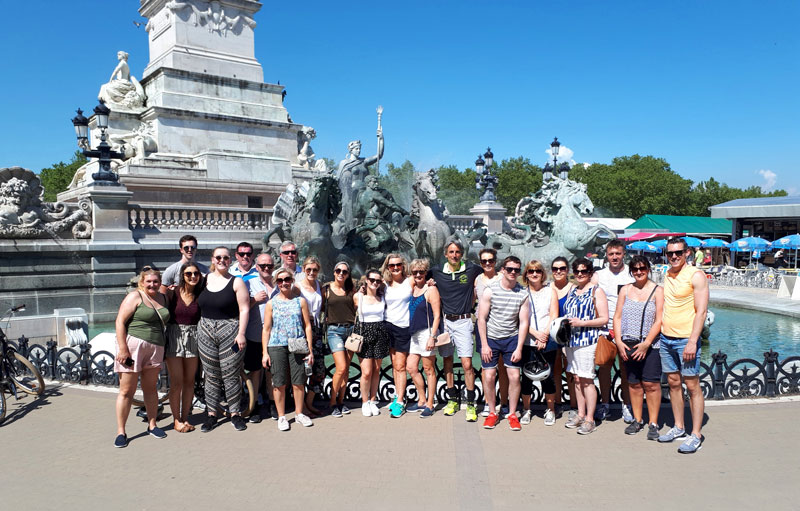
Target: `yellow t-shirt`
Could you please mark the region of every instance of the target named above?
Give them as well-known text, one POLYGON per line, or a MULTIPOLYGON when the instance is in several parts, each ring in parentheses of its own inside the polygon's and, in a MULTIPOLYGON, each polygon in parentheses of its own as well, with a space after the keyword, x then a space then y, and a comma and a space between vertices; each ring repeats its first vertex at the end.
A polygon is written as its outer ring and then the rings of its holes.
POLYGON ((690 336, 696 314, 694 303, 694 290, 691 281, 693 276, 699 269, 690 265, 686 264, 678 274, 673 277, 667 272, 664 282, 664 304, 661 329, 662 334, 672 337, 686 338, 690 336))

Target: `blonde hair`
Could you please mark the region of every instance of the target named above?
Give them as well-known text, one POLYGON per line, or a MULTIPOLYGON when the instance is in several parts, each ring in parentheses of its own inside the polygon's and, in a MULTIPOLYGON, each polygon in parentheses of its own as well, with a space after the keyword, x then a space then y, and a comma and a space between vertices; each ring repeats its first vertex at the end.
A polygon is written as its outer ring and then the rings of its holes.
POLYGON ((272 274, 274 279, 277 279, 280 274, 283 273, 287 273, 294 281, 295 275, 295 273, 291 270, 284 266, 282 266, 277 269, 272 274))
POLYGON ((540 261, 536 260, 530 260, 525 267, 523 277, 526 287, 530 287, 527 277, 528 270, 533 269, 540 269, 542 272, 542 279, 541 281, 543 285, 547 280, 547 272, 544 266, 540 261))
POLYGON ((390 253, 385 259, 381 269, 382 276, 387 286, 394 280, 391 272, 388 267, 389 261, 392 259, 401 259, 402 265, 402 273, 403 277, 407 277, 409 274, 409 267, 407 259, 402 254, 396 253, 390 253))
POLYGON ((321 271, 321 264, 317 257, 313 256, 309 256, 304 259, 304 260, 301 266, 304 270, 306 266, 310 264, 315 264, 320 271, 321 271))
POLYGON ((161 282, 161 272, 155 268, 151 266, 144 266, 141 270, 138 277, 137 287, 139 290, 144 291, 144 284, 145 278, 149 275, 156 275, 161 282))
POLYGON ((409 265, 410 271, 421 269, 427 272, 430 268, 430 261, 426 258, 419 258, 411 261, 409 265))

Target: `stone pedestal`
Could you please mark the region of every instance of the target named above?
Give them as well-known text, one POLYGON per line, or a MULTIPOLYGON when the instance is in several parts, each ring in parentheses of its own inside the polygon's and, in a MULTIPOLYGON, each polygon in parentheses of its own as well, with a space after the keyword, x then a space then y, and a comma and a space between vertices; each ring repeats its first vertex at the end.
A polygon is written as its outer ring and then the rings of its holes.
POLYGON ((129 226, 129 211, 128 202, 134 194, 121 185, 116 186, 100 185, 93 183, 86 187, 86 193, 83 197, 88 198, 92 204, 92 211, 93 233, 92 238, 94 242, 107 242, 132 241, 132 232, 129 226))
POLYGON ((482 217, 482 222, 488 226, 488 233, 497 233, 502 232, 506 214, 506 209, 498 203, 493 201, 487 201, 485 202, 480 202, 470 209, 471 214, 482 217))

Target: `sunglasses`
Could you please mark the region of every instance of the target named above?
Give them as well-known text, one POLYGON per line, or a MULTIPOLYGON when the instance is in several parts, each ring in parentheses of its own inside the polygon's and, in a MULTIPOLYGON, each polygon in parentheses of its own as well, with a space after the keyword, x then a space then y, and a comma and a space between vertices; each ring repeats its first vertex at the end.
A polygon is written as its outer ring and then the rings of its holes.
POLYGON ((334 273, 338 275, 348 275, 350 270, 337 268, 337 269, 334 270, 334 273))
POLYGON ((241 257, 252 257, 253 253, 254 252, 237 252, 237 256, 238 255, 241 257))
POLYGON ((200 276, 200 272, 198 271, 187 271, 183 273, 184 276, 188 278, 196 278, 200 276))
POLYGON ((303 271, 305 271, 305 273, 319 273, 320 270, 317 268, 307 268, 303 271))
POLYGON ((370 283, 374 284, 378 284, 382 283, 382 279, 380 278, 369 278, 367 279, 370 283))
POLYGON ((574 273, 576 275, 587 275, 591 273, 592 272, 588 269, 577 269, 579 270, 575 270, 574 273))
POLYGON ((214 256, 214 259, 218 261, 228 261, 230 260, 230 256, 226 255, 225 256, 221 256, 217 255, 219 256, 214 256))
POLYGON ((554 266, 550 269, 554 272, 566 272, 567 270, 567 266, 562 266, 556 267, 554 266))
POLYGON ((411 273, 415 276, 423 276, 427 274, 427 271, 425 270, 413 270, 411 273))
POLYGON ((286 283, 290 284, 292 283, 294 279, 291 277, 288 277, 284 278, 279 278, 275 279, 276 283, 280 285, 286 283))
POLYGON ((493 258, 489 259, 481 259, 480 263, 483 265, 486 264, 492 264, 496 262, 496 258, 493 258))
POLYGON ((684 250, 679 250, 671 251, 667 250, 666 253, 668 257, 672 257, 674 256, 679 257, 684 254, 684 250))
POLYGON ((287 251, 282 251, 281 254, 286 255, 297 255, 297 250, 285 250, 287 251))
POLYGON ((263 271, 266 270, 271 270, 274 268, 274 264, 257 264, 257 267, 263 271))
POLYGON ((184 252, 188 252, 195 251, 197 250, 197 246, 186 246, 182 247, 182 249, 184 252))
POLYGON ((402 268, 404 264, 400 263, 391 263, 386 266, 390 269, 401 268, 402 268))
POLYGON ((647 267, 643 266, 638 266, 636 267, 632 267, 631 270, 632 273, 642 272, 646 272, 648 271, 647 267))
POLYGON ((507 266, 502 269, 504 269, 506 273, 515 273, 519 274, 521 271, 521 267, 509 267, 507 266))
POLYGON ((528 269, 526 273, 529 275, 534 274, 543 274, 543 270, 539 269, 528 269))

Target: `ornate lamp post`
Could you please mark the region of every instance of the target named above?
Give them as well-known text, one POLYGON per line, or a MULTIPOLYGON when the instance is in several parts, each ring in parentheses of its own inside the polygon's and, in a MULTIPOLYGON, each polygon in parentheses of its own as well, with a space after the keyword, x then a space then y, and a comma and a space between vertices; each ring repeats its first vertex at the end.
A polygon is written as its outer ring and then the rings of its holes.
POLYGON ((494 192, 498 181, 497 177, 494 172, 493 154, 488 146, 487 151, 483 156, 479 155, 475 163, 475 169, 477 174, 476 179, 476 189, 485 191, 480 198, 481 202, 496 202, 496 197, 494 192))
POLYGON ((97 125, 100 130, 100 142, 95 150, 91 150, 88 138, 88 128, 89 120, 84 116, 81 109, 77 109, 77 114, 72 120, 76 134, 78 146, 83 150, 83 154, 88 158, 97 158, 99 162, 99 172, 93 173, 92 177, 95 183, 110 186, 119 185, 117 174, 111 171, 111 159, 125 160, 125 156, 121 153, 114 151, 107 141, 106 133, 110 111, 102 100, 94 109, 97 125))
POLYGON ((560 151, 560 143, 555 136, 553 141, 550 145, 551 149, 551 153, 553 156, 552 166, 548 161, 543 170, 543 181, 545 182, 553 178, 553 173, 558 171, 560 179, 567 179, 570 168, 569 164, 567 162, 563 162, 558 166, 557 158, 560 151))

